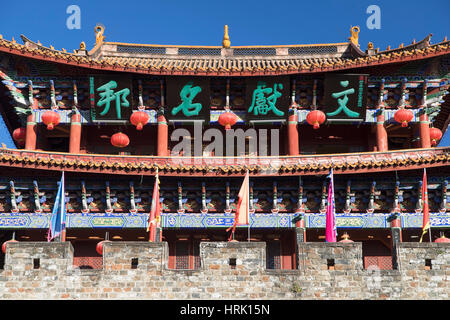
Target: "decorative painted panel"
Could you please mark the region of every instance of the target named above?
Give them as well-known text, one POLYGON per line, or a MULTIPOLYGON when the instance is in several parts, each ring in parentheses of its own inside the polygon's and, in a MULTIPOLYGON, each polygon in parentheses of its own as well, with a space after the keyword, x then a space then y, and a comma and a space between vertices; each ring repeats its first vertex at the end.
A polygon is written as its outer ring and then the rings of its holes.
MULTIPOLYGON (((147 228, 148 213, 67 213, 68 228, 147 228)), ((227 228, 233 225, 234 214, 230 213, 204 214, 195 214, 163 213, 161 217, 161 224, 163 228, 227 228)), ((50 218, 50 213, 35 213, 31 214, 19 213, 1 213, 0 218, 0 229, 47 229, 50 218)), ((389 228, 389 224, 386 220, 390 214, 381 214, 355 213, 351 214, 336 214, 338 228, 389 228)), ((298 215, 294 213, 279 214, 264 213, 250 215, 250 228, 292 228, 296 225, 292 220, 298 215)), ((400 214, 402 228, 422 228, 422 214, 412 213, 400 214)), ((450 213, 430 213, 430 219, 432 227, 450 228, 450 213)), ((304 214, 306 228, 325 228, 325 214, 304 214)))

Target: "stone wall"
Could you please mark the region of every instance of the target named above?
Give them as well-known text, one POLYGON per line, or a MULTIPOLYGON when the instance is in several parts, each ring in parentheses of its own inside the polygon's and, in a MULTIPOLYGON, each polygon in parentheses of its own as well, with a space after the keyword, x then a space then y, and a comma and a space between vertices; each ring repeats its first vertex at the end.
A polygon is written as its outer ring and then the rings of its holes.
POLYGON ((399 270, 363 270, 361 243, 298 243, 298 270, 266 270, 266 252, 265 242, 204 242, 200 244, 201 267, 197 270, 168 270, 168 243, 128 242, 108 242, 104 246, 103 270, 79 270, 72 267, 73 249, 70 243, 18 242, 7 244, 5 267, 0 273, 0 299, 211 299, 422 299, 448 299, 450 291, 450 245, 430 243, 400 243, 398 247, 399 270))

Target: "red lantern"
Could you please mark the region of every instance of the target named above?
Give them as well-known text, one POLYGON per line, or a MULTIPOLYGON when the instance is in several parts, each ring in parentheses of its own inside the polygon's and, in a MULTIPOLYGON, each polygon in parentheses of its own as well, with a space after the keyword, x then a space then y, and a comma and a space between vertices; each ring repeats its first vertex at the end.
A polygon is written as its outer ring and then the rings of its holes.
POLYGON ((434 241, 436 243, 449 243, 450 241, 450 239, 446 238, 444 234, 442 234, 442 236, 434 241))
POLYGON ((146 125, 148 122, 150 117, 149 116, 146 112, 142 111, 136 111, 138 112, 133 112, 133 113, 130 118, 130 122, 134 125, 135 125, 137 130, 142 130, 144 125, 146 125))
POLYGON ((14 239, 10 239, 12 240, 5 241, 2 246, 2 252, 5 253, 6 253, 6 247, 7 243, 18 242, 18 241, 14 239))
POLYGON ((53 130, 55 126, 59 124, 60 120, 60 116, 57 112, 51 111, 46 111, 42 116, 41 118, 44 124, 46 124, 48 130, 53 130))
POLYGON ((121 148, 128 146, 130 142, 129 138, 126 134, 119 132, 120 133, 115 133, 115 134, 111 136, 111 144, 116 147, 121 148))
POLYGON ((20 127, 14 130, 12 135, 14 140, 15 141, 17 142, 19 146, 23 146, 25 144, 26 136, 26 128, 20 127))
POLYGON ((441 139, 442 137, 442 131, 437 128, 432 127, 431 129, 430 127, 430 133, 431 145, 433 146, 437 145, 437 141, 441 139))
POLYGON ((105 242, 112 242, 108 240, 104 240, 100 242, 96 245, 96 250, 99 255, 103 255, 103 246, 105 242))
POLYGON ((414 115, 413 115, 412 111, 402 108, 395 112, 394 117, 395 120, 400 123, 402 127, 407 127, 409 122, 413 119, 414 115))
POLYGON ((228 111, 224 113, 223 113, 220 115, 218 120, 221 125, 225 127, 225 130, 227 130, 231 129, 231 125, 232 126, 236 123, 238 119, 236 115, 233 113, 228 111))
POLYGON ((318 110, 314 110, 310 112, 309 112, 306 118, 307 121, 311 126, 312 124, 314 129, 318 129, 320 126, 320 125, 324 123, 326 119, 326 116, 322 111, 318 110))

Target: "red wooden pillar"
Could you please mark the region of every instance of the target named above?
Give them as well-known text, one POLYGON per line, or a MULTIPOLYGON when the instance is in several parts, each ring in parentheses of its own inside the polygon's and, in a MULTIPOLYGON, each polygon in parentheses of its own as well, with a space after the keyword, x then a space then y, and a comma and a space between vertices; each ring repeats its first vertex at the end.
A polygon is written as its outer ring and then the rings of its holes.
POLYGON ((168 125, 166 119, 163 115, 159 115, 157 119, 158 125, 158 131, 157 133, 158 137, 157 152, 157 156, 168 156, 168 125))
POLYGON ((376 129, 377 145, 377 151, 383 152, 388 151, 388 147, 387 132, 384 126, 385 118, 384 114, 381 112, 377 117, 376 129))
POLYGON ((295 109, 293 114, 289 115, 288 124, 288 131, 289 155, 294 156, 299 155, 299 137, 297 125, 298 125, 298 119, 295 109))
POLYGON ((397 239, 396 237, 392 237, 392 241, 395 243, 402 242, 402 241, 401 222, 399 217, 397 217, 391 221, 390 224, 392 233, 396 230, 398 230, 399 231, 397 239))
POLYGON ((393 267, 394 269, 398 269, 398 261, 399 257, 397 255, 397 248, 398 244, 402 242, 402 234, 401 223, 400 219, 397 215, 390 223, 391 229, 392 250, 392 261, 393 267))
POLYGON ((33 113, 32 113, 28 115, 27 119, 26 130, 26 134, 25 149, 28 150, 35 150, 36 148, 37 135, 36 132, 36 126, 35 117, 33 113))
POLYGON ((78 112, 73 112, 71 116, 70 138, 69 145, 69 153, 79 153, 80 151, 81 135, 81 114, 78 112))
POLYGON ((306 242, 306 231, 304 218, 300 219, 296 222, 296 234, 297 232, 296 242, 298 241, 302 242, 306 242))
POLYGON ((421 148, 431 148, 430 130, 428 118, 428 115, 424 113, 421 113, 419 117, 420 125, 420 144, 421 148))

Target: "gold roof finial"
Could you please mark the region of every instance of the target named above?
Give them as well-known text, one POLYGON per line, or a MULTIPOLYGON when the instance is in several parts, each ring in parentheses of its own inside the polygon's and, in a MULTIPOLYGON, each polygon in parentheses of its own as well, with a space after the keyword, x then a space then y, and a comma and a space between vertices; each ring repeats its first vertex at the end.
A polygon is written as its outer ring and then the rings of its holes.
POLYGON ((94 31, 95 29, 96 45, 102 43, 104 41, 105 37, 103 34, 104 32, 104 27, 98 24, 98 25, 95 26, 94 31))
POLYGON ((86 47, 85 42, 81 42, 80 44, 80 48, 78 49, 82 50, 86 50, 86 47))
POLYGON ((228 33, 228 25, 225 25, 224 30, 224 35, 222 44, 224 48, 229 48, 231 44, 228 33))
POLYGON ((341 238, 347 240, 350 238, 350 237, 346 231, 341 238))
POLYGON ((370 50, 374 49, 373 43, 371 42, 369 42, 368 45, 368 50, 370 50))
POLYGON ((403 48, 404 46, 404 44, 402 42, 399 47, 399 48, 403 48))
POLYGON ((359 37, 359 33, 360 29, 358 26, 352 26, 350 30, 351 32, 351 37, 349 38, 350 42, 357 46, 359 46, 358 41, 359 37))

